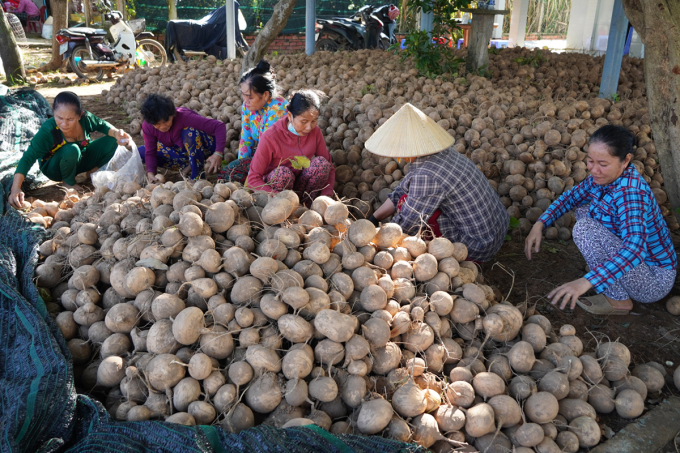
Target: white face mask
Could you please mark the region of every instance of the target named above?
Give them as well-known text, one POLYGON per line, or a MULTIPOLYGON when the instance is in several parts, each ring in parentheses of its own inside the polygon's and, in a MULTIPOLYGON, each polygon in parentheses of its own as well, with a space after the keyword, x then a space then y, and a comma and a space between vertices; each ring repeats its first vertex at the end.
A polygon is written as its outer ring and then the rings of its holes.
POLYGON ((292 133, 298 136, 300 136, 300 135, 295 129, 292 123, 289 119, 288 128, 288 130, 292 133))

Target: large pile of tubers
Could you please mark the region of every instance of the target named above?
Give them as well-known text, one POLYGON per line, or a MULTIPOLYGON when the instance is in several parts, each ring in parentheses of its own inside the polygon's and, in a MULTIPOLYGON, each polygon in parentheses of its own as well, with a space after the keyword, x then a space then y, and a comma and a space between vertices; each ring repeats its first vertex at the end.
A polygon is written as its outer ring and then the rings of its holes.
MULTIPOLYGON (((371 155, 363 145, 377 128, 407 102, 421 109, 456 139, 454 148, 477 164, 496 189, 510 216, 519 219, 518 233, 526 233, 554 199, 587 177, 586 157, 588 137, 602 125, 611 124, 627 126, 636 136, 633 164, 650 185, 671 229, 680 228, 669 207, 650 126, 645 90, 642 60, 624 57, 616 101, 598 98, 603 58, 573 53, 554 54, 548 51, 514 48, 489 55, 489 79, 476 76, 427 78, 419 76, 411 61, 390 52, 370 51, 304 54, 280 56, 271 59, 283 96, 306 86, 320 89, 329 95, 319 123, 336 167, 336 194, 350 200, 367 217, 383 202, 408 170, 408 163, 371 155)), ((148 94, 157 92, 172 96, 177 106, 189 107, 202 115, 222 120, 226 125, 231 148, 225 157, 228 162, 236 158, 240 131, 242 102, 238 85, 241 64, 211 58, 172 65, 159 69, 138 69, 120 78, 106 95, 107 102, 123 106, 132 119, 129 132, 138 134, 142 123, 139 107, 148 94)), ((569 239, 575 218, 571 212, 543 232, 548 239, 569 239)))
POLYGON ((516 307, 502 300, 499 293, 486 285, 475 264, 467 260, 466 245, 439 238, 426 242, 421 237, 404 235, 398 225, 387 223, 378 228, 366 219, 353 220, 346 204, 323 196, 304 208, 294 192, 253 193, 233 183, 168 182, 143 188, 129 182, 110 192, 104 187, 66 211, 69 219, 53 223, 54 236, 39 249, 45 260, 36 268, 37 284, 50 290, 53 302, 47 304, 72 353, 77 385, 88 392, 106 391, 106 407, 116 419, 133 421, 157 419, 184 424, 217 424, 232 433, 263 423, 279 427, 313 423, 333 433, 381 435, 447 452, 462 445, 469 451, 507 451, 572 452, 599 444, 601 436, 596 414, 616 412, 623 418, 635 418, 642 414, 647 393, 662 389, 665 370, 654 364, 632 366, 628 348, 619 342, 601 342, 595 351, 586 352, 572 325, 554 329, 548 320, 525 305, 516 307))

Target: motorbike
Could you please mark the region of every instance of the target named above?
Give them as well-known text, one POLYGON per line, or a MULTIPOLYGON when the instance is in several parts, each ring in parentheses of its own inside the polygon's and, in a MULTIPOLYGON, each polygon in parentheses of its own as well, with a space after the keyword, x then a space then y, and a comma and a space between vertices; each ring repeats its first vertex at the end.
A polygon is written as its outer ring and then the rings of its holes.
MULTIPOLYGON (((226 26, 226 5, 214 10, 199 20, 172 20, 167 22, 165 40, 165 49, 171 61, 183 61, 195 56, 212 55, 219 59, 227 59, 226 26)), ((237 56, 244 57, 250 48, 240 31, 247 27, 246 21, 240 9, 240 4, 236 0, 234 4, 235 12, 235 40, 237 56)))
POLYGON ((114 44, 110 44, 107 40, 107 30, 78 26, 63 29, 57 32, 56 39, 60 46, 60 53, 64 59, 68 59, 71 69, 81 78, 93 78, 98 81, 102 79, 105 71, 118 70, 120 71, 130 67, 158 67, 167 64, 167 55, 162 45, 155 40, 152 33, 146 32, 144 24, 134 32, 130 24, 124 20, 121 11, 110 11, 105 14, 105 20, 110 20, 112 24, 110 31, 114 44))
POLYGON ((335 17, 329 20, 321 19, 317 20, 315 26, 315 49, 322 51, 355 50, 376 48, 386 50, 395 40, 391 28, 386 35, 385 21, 380 18, 383 7, 377 8, 371 5, 365 5, 348 18, 335 17))

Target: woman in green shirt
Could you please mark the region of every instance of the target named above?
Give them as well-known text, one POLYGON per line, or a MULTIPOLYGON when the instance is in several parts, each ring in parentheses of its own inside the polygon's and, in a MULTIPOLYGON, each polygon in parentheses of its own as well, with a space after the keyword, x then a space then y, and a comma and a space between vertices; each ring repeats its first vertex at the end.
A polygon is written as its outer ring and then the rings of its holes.
POLYGON ((90 174, 107 163, 113 156, 119 144, 125 146, 131 138, 124 130, 114 128, 111 124, 82 109, 81 102, 77 95, 71 92, 66 91, 58 94, 55 98, 53 106, 54 117, 46 121, 32 140, 29 147, 20 160, 15 173, 9 200, 12 206, 20 208, 24 200, 24 193, 20 190, 25 176, 36 161, 39 161, 39 167, 43 174, 54 181, 62 181, 67 188, 82 190, 76 183, 75 175, 85 172, 90 174), (107 135, 95 140, 90 140, 90 135, 94 130, 107 135))

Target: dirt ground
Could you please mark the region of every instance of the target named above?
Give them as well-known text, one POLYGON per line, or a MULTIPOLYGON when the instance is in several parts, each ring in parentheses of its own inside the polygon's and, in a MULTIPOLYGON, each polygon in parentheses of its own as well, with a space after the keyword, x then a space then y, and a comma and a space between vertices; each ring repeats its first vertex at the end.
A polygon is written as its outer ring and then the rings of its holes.
MULTIPOLYGON (((586 272, 586 264, 573 241, 545 241, 541 252, 535 255, 532 261, 526 260, 523 249, 524 239, 515 230, 512 239, 505 243, 493 261, 482 265, 482 273, 487 283, 496 286, 509 301, 515 304, 526 301, 535 306, 536 312, 545 315, 557 328, 566 323, 576 326, 577 335, 584 343, 584 350, 592 351, 600 340, 619 340, 630 348, 634 365, 655 361, 665 365, 670 373, 680 364, 680 317, 671 316, 665 309, 665 299, 658 303, 646 305, 636 303, 633 312, 626 316, 603 317, 590 315, 580 309, 562 311, 550 305, 545 296, 555 287, 583 276, 586 272)), ((119 127, 124 129, 130 120, 121 108, 106 103, 100 93, 114 82, 67 88, 80 95, 85 109, 119 127)), ((58 185, 49 185, 27 195, 43 199, 61 199, 63 192, 58 185)), ((626 426, 630 422, 611 414, 600 417, 600 423, 615 432, 626 426)), ((660 394, 649 394, 647 401, 648 409, 670 395, 679 393, 674 387, 671 381, 660 394)), ((38 89, 50 102, 63 87, 43 87, 38 89)), ((676 282, 676 286, 669 296, 680 295, 680 283, 676 282)), ((680 235, 673 235, 676 248, 680 243, 680 235)), ((134 142, 142 144, 141 136, 133 136, 134 142)))

